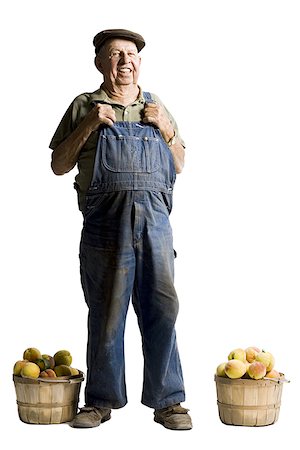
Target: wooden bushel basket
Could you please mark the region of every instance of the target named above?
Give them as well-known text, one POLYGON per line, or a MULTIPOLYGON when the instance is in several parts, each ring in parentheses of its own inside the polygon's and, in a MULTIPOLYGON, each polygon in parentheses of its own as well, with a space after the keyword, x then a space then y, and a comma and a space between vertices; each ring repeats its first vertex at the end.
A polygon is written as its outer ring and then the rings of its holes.
POLYGON ((274 424, 278 419, 280 408, 283 382, 280 380, 272 380, 232 379, 215 376, 216 387, 217 391, 217 401, 220 420, 225 424, 231 425, 252 426, 264 426, 274 424))
POLYGON ((19 376, 13 376, 16 393, 19 417, 22 422, 33 424, 57 424, 71 421, 77 413, 81 383, 84 379, 84 374, 80 371, 79 374, 71 377, 51 378, 40 378, 36 379, 30 378, 23 378, 19 376))

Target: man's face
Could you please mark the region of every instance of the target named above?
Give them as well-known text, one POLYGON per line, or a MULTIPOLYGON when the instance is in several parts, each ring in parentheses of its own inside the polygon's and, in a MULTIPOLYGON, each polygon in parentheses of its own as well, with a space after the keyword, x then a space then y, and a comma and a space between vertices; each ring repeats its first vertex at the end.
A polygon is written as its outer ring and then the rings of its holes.
POLYGON ((141 59, 136 46, 134 42, 122 39, 112 39, 105 43, 96 58, 96 65, 99 71, 103 74, 104 82, 109 82, 115 85, 124 85, 137 84, 141 59))

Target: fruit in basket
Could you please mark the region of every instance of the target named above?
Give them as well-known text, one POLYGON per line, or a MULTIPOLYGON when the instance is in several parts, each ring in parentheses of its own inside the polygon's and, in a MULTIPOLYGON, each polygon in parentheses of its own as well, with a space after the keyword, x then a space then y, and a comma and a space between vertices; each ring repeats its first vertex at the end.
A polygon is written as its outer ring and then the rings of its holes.
POLYGON ((38 378, 40 374, 40 369, 38 365, 33 362, 27 362, 22 369, 20 373, 21 376, 23 377, 38 378))
POLYGON ((13 370, 13 374, 17 376, 20 376, 21 371, 24 366, 28 361, 29 360, 21 360, 17 361, 14 365, 13 370))
POLYGON ((229 378, 234 379, 241 378, 246 372, 246 364, 242 361, 238 359, 231 359, 226 363, 225 368, 225 373, 229 378))
POLYGON ((33 362, 37 360, 38 359, 42 358, 41 352, 36 348, 35 348, 31 347, 33 348, 28 348, 24 351, 23 356, 23 360, 28 360, 29 362, 33 362))
POLYGON ((55 361, 53 357, 54 356, 51 356, 47 354, 43 354, 42 357, 43 359, 47 359, 49 362, 49 368, 52 369, 55 367, 55 361))
POLYGON ((72 357, 69 351, 67 350, 60 350, 54 354, 55 365, 58 366, 63 365, 70 366, 72 362, 72 357))
POLYGON ((275 359, 273 355, 269 352, 263 350, 257 354, 256 357, 256 361, 262 362, 265 366, 266 367, 266 371, 269 372, 274 368, 275 363, 275 359))
POLYGON ((13 375, 18 376, 34 378, 46 378, 67 377, 76 376, 80 374, 79 370, 73 367, 71 367, 72 357, 68 350, 60 350, 56 352, 54 356, 47 354, 42 354, 37 348, 29 347, 23 353, 23 359, 16 361, 13 367, 13 375))
POLYGON ((246 358, 249 363, 255 362, 256 356, 261 350, 257 347, 251 346, 253 347, 250 347, 246 348, 245 353, 246 351, 246 358))
POLYGON ((64 376, 71 376, 72 374, 70 367, 67 365, 58 365, 54 367, 54 372, 55 372, 57 377, 64 376))
POLYGON ((57 376, 54 370, 50 369, 47 369, 45 370, 40 373, 40 377, 43 378, 56 378, 57 376))
POLYGON ((216 369, 216 375, 220 377, 226 377, 234 379, 241 378, 246 379, 259 380, 264 378, 285 379, 283 374, 274 369, 275 361, 273 354, 264 350, 260 350, 258 347, 250 346, 244 350, 241 348, 237 348, 229 353, 227 362, 219 364, 216 369))
POLYGON ((245 350, 241 348, 238 348, 230 352, 228 356, 228 360, 241 360, 239 361, 245 362, 246 360, 246 354, 245 350))
POLYGON ((251 378, 257 380, 262 379, 266 374, 266 368, 264 364, 258 361, 253 361, 249 366, 247 370, 247 372, 250 377, 251 378))
POLYGON ((226 362, 219 364, 216 369, 216 375, 221 377, 225 377, 227 376, 225 372, 225 368, 226 362))

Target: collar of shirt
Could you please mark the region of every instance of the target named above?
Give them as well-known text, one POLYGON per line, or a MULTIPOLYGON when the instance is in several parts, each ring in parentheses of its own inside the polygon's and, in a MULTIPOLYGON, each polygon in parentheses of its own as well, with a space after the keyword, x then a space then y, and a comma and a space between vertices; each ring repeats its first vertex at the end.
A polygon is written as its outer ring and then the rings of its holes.
MULTIPOLYGON (((90 96, 90 105, 94 102, 99 102, 108 104, 112 104, 119 105, 118 103, 113 101, 107 94, 103 89, 101 85, 100 88, 92 93, 90 96)), ((136 100, 130 105, 132 106, 138 104, 143 104, 146 102, 145 101, 141 87, 139 85, 139 94, 136 100)))

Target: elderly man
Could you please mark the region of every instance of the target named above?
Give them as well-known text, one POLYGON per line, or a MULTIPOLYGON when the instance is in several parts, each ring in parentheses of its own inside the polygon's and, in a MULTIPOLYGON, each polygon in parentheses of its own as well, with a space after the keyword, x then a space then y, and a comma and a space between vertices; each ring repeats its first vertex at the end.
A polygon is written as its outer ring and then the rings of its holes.
POLYGON ((176 173, 181 172, 184 162, 184 144, 178 132, 176 122, 157 96, 141 90, 138 81, 141 60, 139 52, 146 45, 142 36, 129 30, 114 29, 98 32, 93 41, 96 50, 95 65, 103 76, 103 84, 95 92, 82 94, 75 98, 63 117, 50 143, 53 152, 51 166, 54 173, 60 175, 69 172, 77 163, 78 169, 75 185, 78 195, 79 206, 84 218, 80 247, 80 268, 82 285, 89 312, 88 319, 87 376, 85 392, 85 405, 74 419, 73 426, 80 428, 94 427, 110 419, 111 409, 123 407, 127 403, 124 358, 124 333, 127 310, 131 298, 141 332, 144 364, 142 403, 154 409, 154 420, 169 429, 192 429, 192 424, 188 411, 179 404, 185 400, 184 384, 174 328, 178 310, 178 301, 174 287, 174 254, 169 216, 172 208, 172 194, 176 173))

